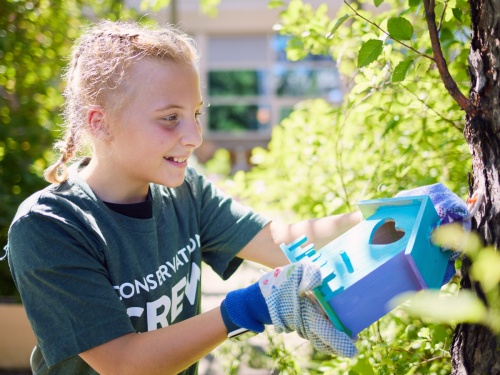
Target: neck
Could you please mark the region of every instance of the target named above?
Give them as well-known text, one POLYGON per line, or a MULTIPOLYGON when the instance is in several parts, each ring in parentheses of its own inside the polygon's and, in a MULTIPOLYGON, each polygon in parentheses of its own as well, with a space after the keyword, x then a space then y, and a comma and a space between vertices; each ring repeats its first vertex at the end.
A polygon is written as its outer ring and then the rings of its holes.
POLYGON ((141 183, 132 183, 124 176, 119 174, 116 170, 108 170, 103 163, 99 163, 98 157, 93 156, 88 164, 84 168, 79 171, 80 176, 84 179, 99 199, 106 202, 113 203, 122 204, 139 203, 147 200, 149 188, 149 184, 141 183))

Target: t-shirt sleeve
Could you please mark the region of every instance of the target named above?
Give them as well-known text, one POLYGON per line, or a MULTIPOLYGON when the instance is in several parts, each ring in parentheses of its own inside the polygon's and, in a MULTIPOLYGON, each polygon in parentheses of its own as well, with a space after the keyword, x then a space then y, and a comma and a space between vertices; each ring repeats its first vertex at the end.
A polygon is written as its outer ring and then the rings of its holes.
POLYGON ((222 191, 202 175, 196 175, 200 202, 201 245, 203 253, 203 260, 208 264, 224 279, 229 278, 241 263, 242 259, 235 257, 248 242, 258 233, 268 224, 269 220, 233 199, 222 191))
POLYGON ((8 245, 9 263, 13 277, 19 291, 40 348, 48 365, 52 366, 89 349, 126 334, 134 331, 124 306, 120 301, 107 276, 105 262, 96 243, 68 222, 48 216, 31 213, 18 219, 10 228, 8 245))

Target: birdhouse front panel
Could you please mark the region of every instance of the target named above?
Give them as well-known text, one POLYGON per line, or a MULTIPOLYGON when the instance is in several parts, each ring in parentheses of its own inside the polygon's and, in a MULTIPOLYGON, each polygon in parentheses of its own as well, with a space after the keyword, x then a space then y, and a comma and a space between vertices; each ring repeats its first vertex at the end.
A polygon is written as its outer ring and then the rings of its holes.
POLYGON ((449 255, 431 243, 430 234, 440 220, 428 196, 421 197, 397 198, 363 201, 358 204, 365 218, 362 222, 316 252, 313 245, 301 247, 308 240, 303 236, 287 246, 282 243, 281 247, 291 262, 298 261, 306 257, 320 266, 323 279, 323 284, 314 290, 314 294, 325 312, 338 328, 352 335, 356 334, 390 311, 387 305, 394 296, 407 291, 416 291, 430 287, 436 288, 441 286, 449 255))
POLYGON ((323 304, 328 303, 328 315, 334 314, 337 324, 342 323, 341 329, 353 337, 363 330, 388 313, 392 308, 389 303, 393 297, 405 292, 411 291, 420 290, 420 285, 417 279, 413 276, 413 272, 402 252, 396 256, 390 259, 371 272, 370 276, 361 279, 356 283, 329 298, 328 300, 324 299, 323 304), (401 270, 401 272, 394 272, 394 270, 401 270))

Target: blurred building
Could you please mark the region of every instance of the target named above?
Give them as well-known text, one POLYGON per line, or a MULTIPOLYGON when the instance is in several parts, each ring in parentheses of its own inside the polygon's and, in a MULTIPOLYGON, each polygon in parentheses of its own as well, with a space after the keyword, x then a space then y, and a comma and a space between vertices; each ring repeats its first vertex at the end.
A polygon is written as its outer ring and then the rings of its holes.
MULTIPOLYGON (((204 132, 204 144, 196 152, 201 163, 207 161, 219 147, 230 151, 233 171, 249 168, 249 158, 252 148, 257 146, 266 147, 270 139, 272 128, 290 113, 294 104, 304 99, 322 97, 331 102, 340 102, 342 97, 340 82, 335 63, 329 56, 311 56, 298 62, 287 61, 285 50, 286 38, 272 28, 279 22, 279 10, 268 8, 268 0, 221 0, 216 18, 201 13, 199 0, 171 0, 170 6, 154 16, 158 21, 174 23, 196 39, 202 58, 200 68, 203 100, 210 105, 202 117, 204 132)), ((333 17, 342 2, 329 2, 329 11, 333 17)), ((325 1, 307 1, 315 7, 325 1)))

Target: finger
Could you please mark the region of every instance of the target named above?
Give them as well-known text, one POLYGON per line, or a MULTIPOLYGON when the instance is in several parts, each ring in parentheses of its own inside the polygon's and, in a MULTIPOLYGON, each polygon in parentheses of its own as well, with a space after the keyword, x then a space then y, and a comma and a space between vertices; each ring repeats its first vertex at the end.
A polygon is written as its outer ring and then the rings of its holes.
POLYGON ((300 296, 303 296, 306 292, 310 291, 322 284, 322 278, 320 268, 316 264, 309 260, 305 260, 298 263, 300 265, 301 279, 298 285, 298 291, 300 296))
POLYGON ((326 353, 337 355, 344 357, 352 357, 358 354, 358 351, 351 338, 345 333, 335 329, 331 323, 322 317, 319 319, 315 320, 311 329, 316 338, 313 343, 313 344, 317 349, 326 353))
POLYGON ((358 353, 357 349, 352 339, 345 333, 336 329, 330 320, 323 315, 310 301, 304 301, 304 306, 302 319, 303 323, 302 325, 307 331, 303 337, 309 340, 318 351, 345 357, 353 357, 358 353))

